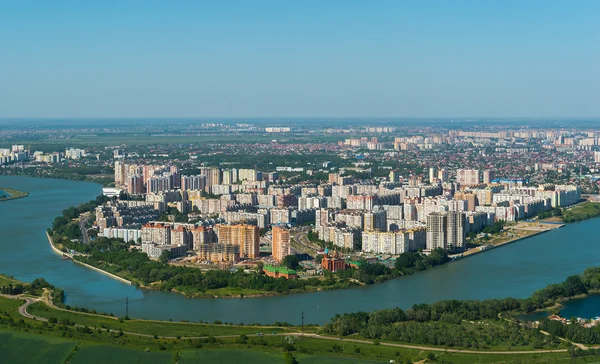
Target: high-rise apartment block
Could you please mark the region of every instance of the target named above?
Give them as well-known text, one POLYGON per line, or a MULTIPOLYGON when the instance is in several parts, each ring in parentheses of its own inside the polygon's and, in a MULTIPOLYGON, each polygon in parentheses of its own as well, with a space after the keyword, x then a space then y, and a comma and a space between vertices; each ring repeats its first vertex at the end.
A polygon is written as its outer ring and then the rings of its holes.
POLYGON ((490 184, 495 178, 495 172, 491 170, 484 170, 483 173, 483 183, 486 184, 490 184))
POLYGON ((440 169, 438 172, 438 179, 441 183, 445 183, 449 181, 449 174, 447 170, 445 169, 440 169))
POLYGON ((272 255, 275 260, 281 262, 286 256, 291 254, 290 236, 290 232, 287 228, 280 226, 274 226, 272 230, 272 255))
POLYGON ((252 225, 238 224, 236 225, 217 225, 218 233, 218 242, 222 244, 231 244, 240 246, 240 256, 251 259, 258 258, 260 255, 260 245, 259 238, 260 238, 259 227, 252 225))
POLYGON ((472 193, 462 192, 456 192, 454 195, 454 199, 460 201, 466 201, 467 203, 467 210, 470 211, 475 211, 476 207, 476 206, 480 205, 478 203, 477 195, 472 193))
POLYGON ((410 251, 410 243, 408 231, 404 230, 405 231, 389 232, 363 231, 362 234, 362 251, 367 252, 381 254, 391 254, 395 255, 404 253, 410 251))
POLYGON ((441 248, 447 250, 460 249, 464 248, 464 241, 466 233, 466 219, 464 214, 460 212, 439 212, 435 213, 432 213, 427 216, 427 227, 426 250, 431 251, 437 248, 441 248))
POLYGON ((475 169, 458 169, 457 172, 457 182, 462 186, 470 186, 479 184, 480 177, 480 171, 475 169))
POLYGON ((206 184, 206 176, 200 175, 189 176, 183 175, 185 176, 181 176, 181 180, 180 184, 182 190, 202 190, 205 188, 206 184))
POLYGON ((437 172, 435 167, 430 167, 429 170, 429 183, 433 183, 433 182, 436 178, 436 176, 437 172))
POLYGON ((128 176, 127 181, 127 190, 128 194, 143 194, 144 192, 143 176, 136 174, 136 175, 132 175, 128 176))

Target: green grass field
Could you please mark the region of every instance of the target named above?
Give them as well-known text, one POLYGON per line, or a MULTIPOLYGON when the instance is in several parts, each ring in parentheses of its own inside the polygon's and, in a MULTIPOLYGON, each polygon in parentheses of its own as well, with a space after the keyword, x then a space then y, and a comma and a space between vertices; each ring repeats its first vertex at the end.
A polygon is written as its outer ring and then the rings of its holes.
POLYGON ((198 350, 185 350, 180 353, 180 364, 197 363, 225 363, 248 364, 283 364, 283 353, 261 351, 254 349, 231 349, 227 350, 211 349, 200 349, 198 350))
POLYGON ((171 352, 160 352, 153 351, 147 352, 140 350, 103 345, 83 345, 75 352, 73 357, 68 364, 103 364, 107 363, 116 364, 124 363, 122 364, 169 363, 173 363, 175 354, 171 352))
MULTIPOLYGON (((305 337, 295 341, 293 345, 297 350, 300 363, 311 362, 313 356, 323 356, 337 360, 332 362, 342 362, 346 359, 353 360, 363 360, 356 363, 383 362, 394 360, 398 363, 403 363, 408 359, 414 362, 425 359, 431 352, 439 362, 462 363, 468 364, 483 363, 565 363, 569 363, 570 359, 567 353, 521 354, 481 354, 449 353, 441 351, 433 351, 386 346, 382 344, 378 345, 358 343, 347 341, 331 341, 305 337), (336 352, 334 346, 338 347, 336 352), (299 352, 307 353, 301 355, 299 352)), ((269 337, 265 336, 264 340, 270 345, 276 344, 282 337, 269 337)), ((579 357, 577 362, 594 363, 594 357, 579 357)), ((595 361, 599 362, 600 358, 595 356, 595 361)))
POLYGON ((359 364, 367 364, 382 363, 382 361, 377 361, 343 357, 327 356, 320 355, 306 356, 300 354, 296 356, 300 363, 305 364, 359 364))
MULTIPOLYGON (((263 328, 159 322, 135 321, 126 321, 120 324, 117 320, 49 309, 44 310, 45 305, 38 302, 36 314, 42 313, 59 318, 67 318, 71 321, 88 320, 86 324, 92 327, 103 322, 117 329, 123 325, 123 331, 140 332, 144 325, 150 324, 150 330, 156 329, 167 337, 177 332, 187 333, 191 329, 193 334, 212 328, 214 336, 227 335, 238 335, 242 332, 253 334, 260 330, 266 335, 258 337, 249 337, 247 345, 236 344, 236 337, 222 339, 214 344, 204 344, 203 349, 190 349, 190 343, 183 340, 158 340, 125 335, 126 340, 95 336, 86 338, 72 339, 61 339, 56 337, 57 332, 50 332, 43 335, 32 334, 19 331, 0 331, 0 363, 63 363, 71 351, 74 357, 69 363, 174 363, 177 350, 181 350, 181 363, 255 363, 266 364, 283 362, 283 352, 278 346, 289 339, 296 349, 295 354, 300 363, 355 363, 362 364, 394 361, 401 364, 409 360, 415 362, 425 359, 432 353, 438 362, 465 363, 567 363, 572 362, 567 353, 529 354, 473 354, 414 349, 350 342, 349 338, 339 341, 295 337, 285 338, 285 333, 275 335, 263 328), (159 343, 165 343, 167 350, 159 351, 159 343), (77 344, 81 344, 78 349, 72 352, 77 344), (151 352, 145 352, 144 348, 150 348, 151 352)), ((17 309, 22 301, 0 298, 0 313, 8 312, 15 320, 20 319, 17 309)), ((577 357, 578 363, 600 363, 600 357, 577 357)), ((34 323, 41 328, 43 324, 24 318, 26 322, 34 323)))
POLYGON ((260 331, 270 335, 273 332, 282 333, 287 330, 283 328, 264 328, 248 326, 233 326, 189 323, 157 321, 135 320, 126 320, 120 324, 117 320, 100 316, 88 315, 84 314, 53 309, 41 302, 38 302, 28 307, 28 313, 38 316, 48 318, 53 317, 61 321, 61 319, 68 319, 74 323, 91 327, 103 327, 115 330, 121 329, 126 332, 133 332, 143 334, 175 337, 179 336, 184 337, 215 336, 249 334, 255 334, 260 331))
POLYGON ((18 332, 6 332, 2 331, 0 334, 0 362, 13 364, 22 363, 33 363, 42 364, 46 363, 50 364, 63 363, 71 352, 76 346, 76 342, 46 336, 29 334, 18 332))
POLYGON ((18 312, 18 307, 22 305, 24 301, 5 298, 1 297, 3 298, 0 298, 0 313, 5 314, 6 314, 14 319, 22 318, 18 312))
MULTIPOLYGON (((252 348, 254 349, 211 349, 189 350, 180 352, 180 364, 203 363, 225 363, 248 364, 284 364, 283 353, 267 351, 252 348)), ((336 356, 312 355, 296 354, 297 360, 302 364, 362 364, 381 363, 381 361, 376 361, 353 358, 348 358, 336 356)))
POLYGON ((14 285, 17 284, 24 284, 24 283, 17 280, 8 276, 1 274, 0 275, 0 286, 6 286, 11 283, 14 285))
POLYGON ((565 222, 571 222, 580 221, 588 219, 595 217, 600 216, 600 202, 589 202, 589 201, 580 204, 568 209, 563 212, 563 218, 565 222))

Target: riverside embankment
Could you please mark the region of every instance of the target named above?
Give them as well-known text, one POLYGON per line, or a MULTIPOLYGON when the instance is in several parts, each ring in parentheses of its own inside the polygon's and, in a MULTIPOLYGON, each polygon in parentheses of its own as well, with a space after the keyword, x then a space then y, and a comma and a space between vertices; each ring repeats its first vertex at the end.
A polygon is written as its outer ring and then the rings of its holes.
POLYGON ((55 246, 51 236, 47 231, 46 233, 49 244, 54 252, 62 257, 66 256, 67 257, 74 262, 83 266, 89 269, 91 269, 106 275, 123 283, 131 285, 134 284, 128 280, 111 273, 90 265, 74 259, 75 255, 60 250, 55 246))
POLYGON ((493 236, 491 243, 469 249, 462 253, 452 256, 455 258, 462 258, 471 256, 513 243, 561 228, 565 226, 565 224, 538 222, 533 222, 521 221, 515 225, 506 228, 504 234, 508 234, 508 236, 493 236))

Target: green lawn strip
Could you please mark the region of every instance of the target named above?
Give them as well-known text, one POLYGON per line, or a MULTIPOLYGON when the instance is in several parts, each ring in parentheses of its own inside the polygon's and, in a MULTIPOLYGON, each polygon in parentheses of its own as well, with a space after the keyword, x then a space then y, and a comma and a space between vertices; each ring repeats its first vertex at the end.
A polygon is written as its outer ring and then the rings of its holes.
POLYGON ((16 279, 10 277, 3 274, 0 274, 0 287, 3 286, 7 286, 10 284, 16 285, 17 284, 25 285, 26 283, 20 281, 16 279))
POLYGON ((571 222, 580 221, 595 217, 600 216, 600 202, 592 202, 588 201, 580 204, 568 209, 563 212, 563 218, 565 222, 571 222))
POLYGON ((272 332, 283 333, 288 329, 277 327, 273 328, 249 326, 237 326, 174 322, 141 320, 125 320, 121 323, 116 320, 102 316, 88 315, 80 313, 57 310, 48 306, 41 302, 38 302, 28 307, 28 313, 45 318, 55 317, 60 323, 67 319, 71 322, 81 325, 86 325, 90 327, 102 327, 114 330, 122 330, 125 332, 131 332, 143 334, 152 335, 175 337, 179 336, 184 337, 215 336, 249 334, 254 334, 261 332, 271 334, 272 332))
POLYGON ((123 331, 127 331, 146 334, 164 336, 198 337, 249 334, 255 334, 259 332, 268 333, 274 332, 279 333, 285 333, 284 329, 280 328, 270 328, 247 326, 210 325, 197 324, 193 323, 180 323, 160 322, 137 320, 131 320, 123 322, 123 331))
POLYGON ((0 313, 6 314, 14 319, 21 318, 23 317, 18 313, 18 309, 24 302, 23 300, 4 298, 6 297, 0 297, 0 313))
MULTIPOLYGON (((522 346, 505 346, 499 345, 497 346, 489 346, 484 348, 480 347, 479 348, 459 347, 448 347, 448 349, 455 350, 474 350, 483 352, 488 351, 516 351, 539 350, 555 350, 566 349, 568 346, 550 347, 543 347, 535 349, 530 345, 522 346)), ((382 343, 398 344, 436 348, 446 348, 442 346, 436 346, 428 344, 423 344, 388 340, 384 339, 378 341, 382 343)), ((376 339, 361 336, 358 334, 352 334, 342 337, 346 340, 363 340, 372 342, 376 339)), ((469 331, 481 330, 480 325, 463 322, 461 325, 469 331)), ((486 324, 491 325, 497 325, 503 323, 500 321, 493 321, 487 320, 482 325, 486 324)), ((333 338, 337 338, 340 336, 324 333, 319 333, 319 335, 333 338)), ((350 343, 352 341, 346 341, 350 343)))
MULTIPOLYGON (((518 359, 522 361, 516 362, 530 363, 563 362, 567 363, 570 358, 567 353, 521 354, 484 354, 452 353, 440 351, 413 349, 381 345, 357 343, 346 341, 332 341, 305 337, 303 338, 292 338, 291 341, 296 349, 296 354, 301 363, 305 362, 299 359, 305 355, 311 356, 320 355, 354 359, 370 360, 388 362, 393 359, 398 363, 404 363, 407 358, 413 361, 418 361, 426 358, 431 355, 439 360, 443 359, 452 363, 511 363, 518 359)), ((287 339, 280 337, 266 337, 262 338, 250 338, 250 343, 262 340, 268 345, 277 345, 287 339)))
POLYGON ((357 358, 352 358, 335 356, 315 355, 308 355, 298 354, 296 356, 300 364, 352 364, 367 364, 382 363, 382 361, 361 359, 357 358))
POLYGON ((0 331, 0 362, 13 364, 22 363, 54 364, 64 362, 76 345, 76 342, 47 336, 18 332, 14 332, 0 331))
MULTIPOLYGON (((295 355, 300 359, 304 359, 308 362, 320 362, 316 359, 310 359, 314 356, 324 356, 321 362, 327 361, 331 357, 340 359, 347 358, 365 360, 385 361, 402 359, 396 362, 404 362, 406 358, 415 361, 426 358, 430 355, 454 363, 509 363, 513 362, 542 363, 549 362, 566 363, 570 359, 566 353, 530 354, 477 354, 451 353, 429 350, 410 349, 380 345, 356 343, 347 340, 333 341, 306 337, 302 338, 290 336, 286 337, 285 333, 274 335, 265 328, 193 324, 161 322, 156 322, 157 326, 149 326, 173 333, 173 329, 181 326, 190 327, 197 332, 199 326, 204 329, 213 328, 213 335, 218 336, 224 333, 214 330, 232 330, 225 334, 240 335, 240 329, 250 330, 250 335, 260 330, 265 335, 257 337, 249 337, 247 345, 236 344, 237 338, 221 339, 224 350, 247 349, 266 350, 271 351, 276 355, 283 355, 279 348, 285 342, 290 342, 296 348, 295 355)), ((185 351, 186 343, 182 340, 173 341, 148 339, 125 335, 119 339, 109 339, 104 337, 96 339, 86 339, 85 343, 108 346, 108 342, 117 346, 134 347, 142 351, 148 347, 154 352, 158 351, 160 343, 165 343, 166 349, 172 352, 178 347, 185 351), (174 346, 169 343, 181 343, 174 346)), ((108 318, 94 316, 56 310, 49 308, 42 303, 35 303, 38 310, 37 314, 41 316, 52 314, 75 322, 86 319, 89 327, 98 326, 102 323, 115 325, 113 329, 119 329, 119 322, 108 318)), ((0 312, 8 311, 14 318, 18 317, 17 309, 20 305, 21 301, 2 298, 0 302, 0 312)), ((151 322, 133 320, 126 321, 121 324, 147 325, 151 322)), ((579 357, 578 362, 593 362, 594 357, 579 357)), ((212 349, 210 345, 204 344, 202 350, 212 349)), ((0 338, 1 342, 9 342, 4 338, 0 338)), ((597 363, 599 357, 595 357, 597 363)), ((51 335, 47 337, 54 339, 51 335)))
POLYGON ((231 349, 210 349, 188 350, 184 350, 180 352, 179 364, 200 363, 225 363, 248 364, 280 364, 284 363, 283 357, 283 353, 279 351, 263 350, 260 348, 250 348, 240 349, 235 348, 231 349))
POLYGON ((108 363, 117 364, 121 363, 126 364, 165 363, 173 363, 174 353, 166 351, 148 351, 137 349, 119 347, 107 345, 84 344, 75 352, 73 357, 68 364, 103 364, 108 363))
POLYGON ((55 309, 48 306, 42 302, 36 302, 28 307, 27 310, 30 314, 46 318, 56 318, 60 322, 66 319, 77 324, 84 325, 91 327, 104 327, 112 329, 119 329, 118 320, 100 316, 83 314, 79 313, 60 310, 55 309))

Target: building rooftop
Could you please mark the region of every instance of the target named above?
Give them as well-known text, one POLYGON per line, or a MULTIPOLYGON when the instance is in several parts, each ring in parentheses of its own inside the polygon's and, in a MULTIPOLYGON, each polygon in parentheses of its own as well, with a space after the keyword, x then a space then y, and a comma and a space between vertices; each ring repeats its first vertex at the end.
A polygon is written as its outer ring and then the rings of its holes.
POLYGON ((298 273, 295 270, 286 268, 286 267, 281 266, 277 266, 265 265, 262 269, 270 272, 275 273, 279 272, 281 274, 294 275, 298 273))

